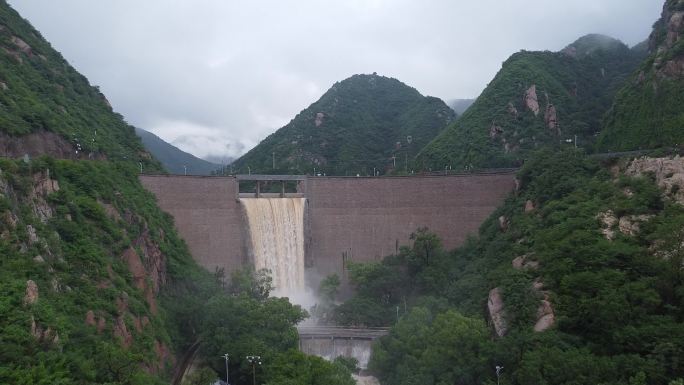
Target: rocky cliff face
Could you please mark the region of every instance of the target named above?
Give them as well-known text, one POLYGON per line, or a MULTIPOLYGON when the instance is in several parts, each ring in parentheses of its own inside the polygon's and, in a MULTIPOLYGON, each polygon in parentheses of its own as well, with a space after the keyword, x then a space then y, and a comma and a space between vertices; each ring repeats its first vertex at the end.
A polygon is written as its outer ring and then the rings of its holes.
POLYGON ((677 155, 673 157, 657 158, 644 157, 632 160, 629 165, 625 174, 632 176, 639 176, 652 175, 661 189, 665 197, 669 198, 678 203, 684 205, 684 158, 677 155))
POLYGON ((684 142, 684 111, 681 107, 684 102, 684 26, 684 3, 679 0, 669 0, 665 2, 661 18, 656 23, 649 39, 650 56, 645 60, 631 78, 617 94, 614 105, 605 118, 603 130, 598 141, 599 151, 617 151, 679 146, 684 142))
POLYGON ((682 42, 682 35, 684 32, 684 2, 676 0, 666 2, 660 20, 656 26, 654 32, 649 39, 649 50, 655 54, 652 67, 658 77, 665 78, 674 78, 681 77, 684 73, 684 51, 681 46, 682 42))

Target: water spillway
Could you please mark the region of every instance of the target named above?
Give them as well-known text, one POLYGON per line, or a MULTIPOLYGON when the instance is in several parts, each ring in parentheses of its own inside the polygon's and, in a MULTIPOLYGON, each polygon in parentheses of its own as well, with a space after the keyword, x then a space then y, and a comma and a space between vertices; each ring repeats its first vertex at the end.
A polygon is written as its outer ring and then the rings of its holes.
POLYGON ((247 219, 249 231, 249 249, 256 270, 269 269, 275 289, 273 295, 280 296, 296 297, 305 291, 304 261, 305 255, 304 212, 306 204, 306 198, 240 198, 247 219))

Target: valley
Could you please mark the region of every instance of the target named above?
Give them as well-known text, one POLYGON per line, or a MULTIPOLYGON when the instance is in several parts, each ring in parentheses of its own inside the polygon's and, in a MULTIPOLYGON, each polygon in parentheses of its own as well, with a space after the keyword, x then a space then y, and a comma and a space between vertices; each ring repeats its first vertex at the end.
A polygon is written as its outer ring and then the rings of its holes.
POLYGON ((311 104, 229 164, 209 163, 129 124, 108 99, 5 0, 0 2, 0 291, 0 384, 18 384, 335 385, 372 384, 395 385, 583 384, 680 385, 684 382, 684 133, 684 0, 666 0, 648 39, 631 47, 607 35, 588 33, 557 51, 521 51, 511 54, 477 98, 446 101, 425 94, 395 78, 374 73, 350 75, 321 89, 311 87, 311 104))

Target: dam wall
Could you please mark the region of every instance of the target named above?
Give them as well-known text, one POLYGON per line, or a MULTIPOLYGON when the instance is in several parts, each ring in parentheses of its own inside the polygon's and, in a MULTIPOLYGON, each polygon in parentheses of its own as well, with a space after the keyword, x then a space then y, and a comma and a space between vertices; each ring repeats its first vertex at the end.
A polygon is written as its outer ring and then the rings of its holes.
POLYGON ((249 233, 243 211, 236 197, 238 193, 236 180, 232 177, 214 177, 159 175, 139 177, 143 186, 155 195, 160 208, 172 216, 177 230, 188 246, 192 255, 200 265, 212 272, 217 268, 223 268, 228 276, 228 272, 240 267, 249 261, 248 256, 249 233))
POLYGON ((470 235, 476 234, 480 225, 515 187, 514 174, 465 175, 410 177, 356 178, 311 178, 307 180, 306 194, 309 198, 308 207, 310 243, 307 249, 307 265, 314 267, 323 275, 342 271, 344 260, 359 261, 373 261, 396 252, 400 246, 409 244, 411 234, 421 227, 426 227, 440 236, 445 247, 451 249, 460 245, 470 235))
MULTIPOLYGON (((299 193, 306 198, 305 219, 305 263, 307 274, 319 278, 331 273, 343 274, 345 261, 374 261, 394 252, 401 246, 410 244, 409 235, 420 227, 427 227, 440 236, 446 249, 458 246, 470 235, 474 235, 482 223, 516 186, 513 172, 500 173, 433 176, 390 177, 308 177, 301 181, 299 193)), ((174 217, 176 227, 198 262, 212 272, 216 268, 223 268, 228 272, 248 262, 249 233, 244 211, 239 201, 238 179, 233 177, 174 176, 170 175, 141 175, 140 179, 143 185, 156 196, 159 206, 174 217)))

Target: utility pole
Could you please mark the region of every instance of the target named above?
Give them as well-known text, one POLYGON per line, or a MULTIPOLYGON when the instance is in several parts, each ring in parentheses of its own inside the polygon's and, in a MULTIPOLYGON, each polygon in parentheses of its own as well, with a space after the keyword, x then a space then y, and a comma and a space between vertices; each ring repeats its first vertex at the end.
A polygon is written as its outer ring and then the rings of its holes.
POLYGON ((498 366, 495 367, 497 379, 497 385, 499 385, 500 373, 503 368, 503 366, 496 365, 498 366))
POLYGON ((275 152, 272 152, 272 169, 275 170, 275 152))
POLYGON ((253 385, 256 385, 255 376, 255 369, 256 365, 260 365, 262 364, 260 356, 246 356, 247 361, 248 360, 252 367, 253 377, 253 385))
POLYGON ((186 165, 182 166, 184 167, 184 175, 187 175, 187 166, 186 165))
POLYGON ((225 361, 226 375, 226 384, 229 385, 230 385, 229 380, 229 355, 230 354, 226 353, 221 357, 224 357, 225 361))

